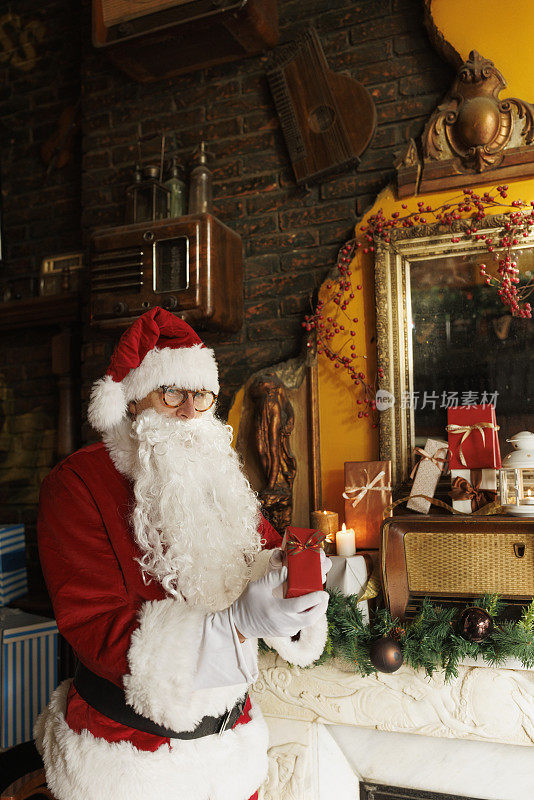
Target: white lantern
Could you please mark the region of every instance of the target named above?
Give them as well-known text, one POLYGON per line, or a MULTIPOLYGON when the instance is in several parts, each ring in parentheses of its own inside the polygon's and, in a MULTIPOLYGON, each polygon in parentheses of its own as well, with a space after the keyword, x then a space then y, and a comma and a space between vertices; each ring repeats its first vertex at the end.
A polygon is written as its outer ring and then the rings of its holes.
POLYGON ((534 433, 522 431, 506 441, 512 444, 514 449, 503 459, 502 467, 499 473, 499 485, 500 501, 504 512, 524 516, 534 516, 534 433))

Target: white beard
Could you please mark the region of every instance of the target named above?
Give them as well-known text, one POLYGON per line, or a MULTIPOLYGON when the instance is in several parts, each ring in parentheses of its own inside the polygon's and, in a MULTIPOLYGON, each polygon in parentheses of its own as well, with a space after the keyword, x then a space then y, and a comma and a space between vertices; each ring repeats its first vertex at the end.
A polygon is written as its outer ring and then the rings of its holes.
MULTIPOLYGON (((190 420, 179 420, 162 415, 148 408, 131 425, 128 438, 134 446, 129 454, 128 472, 134 480, 135 505, 132 516, 133 534, 142 554, 139 560, 145 581, 154 579, 161 583, 168 594, 210 611, 219 610, 228 606, 241 594, 250 576, 250 565, 261 546, 258 532, 259 503, 242 470, 237 456, 231 446, 231 429, 207 411, 203 417, 190 420)), ((124 449, 124 429, 121 443, 106 441, 115 462, 114 448, 124 449)))

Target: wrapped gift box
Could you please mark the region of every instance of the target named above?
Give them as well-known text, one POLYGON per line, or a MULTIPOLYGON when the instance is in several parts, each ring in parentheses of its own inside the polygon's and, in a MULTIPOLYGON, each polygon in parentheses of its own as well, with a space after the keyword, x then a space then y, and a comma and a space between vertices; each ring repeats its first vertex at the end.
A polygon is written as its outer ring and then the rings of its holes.
POLYGON ((448 409, 448 419, 449 465, 450 469, 500 469, 501 461, 495 412, 494 406, 490 404, 462 406, 448 409))
MULTIPOLYGON (((446 464, 448 449, 448 442, 428 438, 423 449, 416 448, 416 451, 421 457, 416 469, 410 495, 424 495, 433 498, 439 478, 446 464)), ((410 499, 407 503, 407 508, 416 512, 425 514, 429 512, 431 501, 417 496, 410 499)))
POLYGON ((455 510, 467 513, 471 513, 483 507, 487 504, 495 500, 497 488, 497 471, 493 469, 458 470, 454 468, 451 472, 451 490, 452 505, 455 510))
POLYGON ((288 527, 282 543, 282 548, 284 552, 284 562, 288 568, 288 577, 284 591, 284 596, 288 598, 300 596, 316 591, 321 591, 323 587, 322 583, 321 560, 320 552, 322 548, 321 544, 325 537, 319 531, 304 528, 288 527))
POLYGON ((380 527, 383 520, 384 509, 391 503, 391 461, 364 461, 362 462, 344 462, 345 490, 343 494, 345 501, 345 524, 348 529, 354 529, 357 549, 379 549, 380 527))
POLYGON ((5 606, 14 599, 27 593, 27 582, 24 525, 0 525, 0 605, 5 606))
POLYGON ((1 724, 0 747, 5 748, 31 739, 34 724, 39 713, 43 710, 58 682, 58 632, 55 620, 26 613, 16 609, 1 608, 0 612, 1 666, 2 693, 1 698, 1 724))
POLYGON ((7 575, 0 574, 0 606, 6 606, 13 600, 27 594, 27 573, 26 568, 5 574, 7 575))
MULTIPOLYGON (((332 566, 327 575, 326 583, 326 587, 332 589, 337 589, 343 594, 361 596, 365 591, 369 575, 369 561, 362 555, 350 556, 352 557, 334 556, 330 556, 332 562, 332 566)), ((361 611, 364 622, 369 623, 369 604, 368 600, 362 600, 358 606, 361 611)))

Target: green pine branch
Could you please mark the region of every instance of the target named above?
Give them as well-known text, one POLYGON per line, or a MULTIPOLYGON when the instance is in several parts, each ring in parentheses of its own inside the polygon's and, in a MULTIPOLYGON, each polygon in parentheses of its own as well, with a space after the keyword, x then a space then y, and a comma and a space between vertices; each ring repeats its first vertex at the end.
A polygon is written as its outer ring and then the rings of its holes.
MULTIPOLYGON (((497 622, 504 604, 496 594, 487 593, 471 604, 486 610, 494 620, 494 627, 491 634, 480 644, 469 642, 457 633, 458 609, 445 608, 427 598, 423 600, 419 614, 410 622, 401 623, 398 619, 393 619, 388 609, 381 609, 373 615, 369 624, 365 624, 356 595, 344 595, 336 589, 329 590, 330 598, 327 614, 328 626, 327 642, 322 656, 316 663, 323 663, 334 657, 344 660, 363 676, 372 674, 376 671, 370 660, 370 645, 379 638, 392 636, 398 640, 403 650, 404 662, 415 669, 422 669, 430 677, 437 670, 443 670, 446 682, 458 677, 458 667, 465 658, 481 658, 491 666, 497 666, 510 657, 518 659, 525 668, 534 668, 534 600, 523 612, 519 622, 497 622)), ((268 649, 260 639, 260 650, 268 649)))

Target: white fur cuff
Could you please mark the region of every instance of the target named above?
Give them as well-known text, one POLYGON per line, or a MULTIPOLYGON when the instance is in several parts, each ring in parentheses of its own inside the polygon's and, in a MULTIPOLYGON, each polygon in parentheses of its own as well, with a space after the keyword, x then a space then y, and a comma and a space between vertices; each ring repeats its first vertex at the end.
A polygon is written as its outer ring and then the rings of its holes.
POLYGON ((137 712, 168 728, 176 730, 190 730, 196 726, 193 720, 187 726, 183 724, 189 716, 193 677, 197 664, 204 616, 200 611, 186 607, 178 601, 170 599, 147 602, 142 607, 139 615, 140 625, 133 633, 128 654, 130 674, 123 677, 126 701, 137 712))
POLYGON ((302 667, 309 666, 321 656, 326 643, 328 625, 327 625, 326 611, 315 623, 301 630, 299 640, 292 641, 291 637, 264 638, 264 641, 267 646, 276 650, 280 656, 290 663, 302 667))

